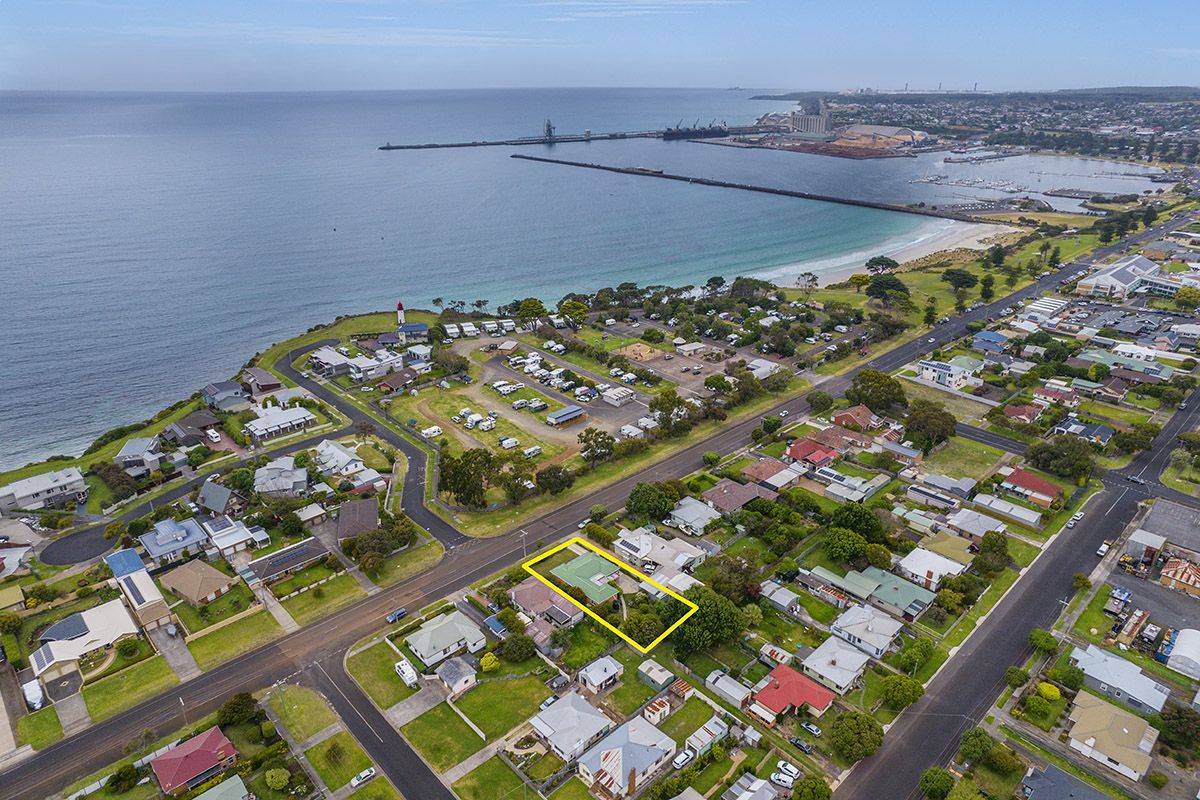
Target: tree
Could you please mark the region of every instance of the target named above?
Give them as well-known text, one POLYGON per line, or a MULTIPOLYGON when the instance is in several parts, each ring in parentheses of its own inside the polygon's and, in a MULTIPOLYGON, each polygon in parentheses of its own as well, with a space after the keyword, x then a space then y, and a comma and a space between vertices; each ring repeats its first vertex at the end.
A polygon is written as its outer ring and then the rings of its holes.
POLYGON ((105 526, 104 537, 107 540, 118 540, 126 534, 126 525, 119 521, 115 521, 105 526))
POLYGON ((905 675, 890 675, 881 680, 881 698, 891 709, 900 710, 913 704, 923 696, 924 690, 922 683, 915 678, 905 675))
POLYGON ((439 477, 439 489, 451 495, 457 502, 470 507, 480 507, 484 505, 487 481, 495 471, 495 462, 491 451, 483 448, 473 448, 456 457, 450 454, 443 454, 441 458, 439 477))
POLYGON ((936 445, 948 440, 955 433, 957 421, 954 415, 947 411, 944 405, 923 399, 918 399, 911 402, 906 423, 906 435, 926 454, 936 445))
POLYGON ((980 283, 980 299, 986 302, 991 301, 995 294, 994 290, 995 276, 989 273, 983 276, 980 283))
POLYGON ((1074 665, 1066 664, 1051 669, 1047 675, 1050 679, 1073 691, 1077 691, 1082 687, 1085 677, 1082 669, 1074 665))
POLYGON ((877 414, 885 413, 894 406, 907 406, 907 400, 903 387, 898 380, 887 374, 874 369, 865 369, 855 374, 850 388, 846 391, 845 396, 851 403, 865 405, 877 414))
POLYGON ((742 611, 747 627, 754 628, 762 624, 763 618, 763 611, 759 606, 752 604, 748 604, 742 608, 742 611))
POLYGON ((265 781, 268 787, 274 791, 279 792, 286 788, 291 779, 291 775, 287 769, 279 768, 267 770, 265 774, 265 781))
POLYGON ((809 272, 805 272, 798 276, 796 283, 802 294, 806 303, 809 300, 817 288, 819 279, 815 273, 809 272))
POLYGON ((973 764, 981 763, 988 755, 995 744, 993 739, 983 728, 975 727, 965 733, 960 740, 959 754, 962 761, 973 764))
POLYGON ((540 490, 548 492, 553 495, 557 495, 571 487, 575 481, 575 474, 573 470, 559 465, 552 465, 544 468, 535 474, 535 482, 540 490))
POLYGON ((1075 573, 1072 577, 1072 586, 1075 591, 1085 591, 1091 587, 1091 582, 1087 574, 1081 573, 1075 573))
POLYGON ((111 774, 105 783, 105 790, 111 794, 125 794, 134 788, 140 779, 140 771, 131 764, 124 764, 111 774))
POLYGON ((831 528, 824 534, 823 547, 830 558, 839 563, 850 562, 864 555, 868 544, 863 537, 854 531, 842 528, 831 528))
POLYGON ((533 657, 536 653, 536 646, 530 637, 522 633, 509 635, 497 648, 501 657, 512 663, 520 663, 533 657))
POLYGON ((936 323, 937 317, 937 308, 936 299, 930 295, 925 307, 923 319, 923 323, 927 326, 932 326, 936 323))
POLYGON ((974 287, 978 282, 978 278, 972 273, 966 270, 958 268, 951 268, 943 271, 941 275, 941 280, 948 283, 956 290, 966 290, 974 287))
POLYGON ((848 761, 853 763, 869 756, 877 751, 883 740, 883 728, 877 720, 861 712, 850 711, 840 714, 830 727, 830 743, 836 752, 848 761))
POLYGON ((0 633, 4 634, 15 635, 20 631, 22 624, 21 617, 14 613, 10 612, 0 613, 0 633))
POLYGON ((703 463, 707 466, 714 466, 718 464, 721 459, 720 453, 713 451, 706 451, 702 457, 703 463))
POLYGON ((126 638, 121 640, 117 644, 116 649, 119 656, 124 659, 130 659, 136 656, 138 652, 138 645, 136 640, 132 638, 126 638))
POLYGON ((483 655, 480 660, 480 664, 481 670, 485 673, 493 672, 500 668, 500 660, 494 653, 488 652, 483 655))
POLYGON ((811 411, 818 414, 828 410, 833 404, 833 398, 826 392, 819 390, 814 390, 807 395, 807 400, 811 411))
POLYGON ((891 271, 899 268, 899 263, 890 257, 880 255, 871 257, 865 264, 866 269, 873 274, 877 274, 891 271))
POLYGON ((866 546, 865 553, 866 560, 870 565, 883 570, 888 570, 891 566, 891 556, 890 552, 885 546, 875 543, 871 543, 866 546))
POLYGON ((658 521, 668 516, 673 508, 677 499, 657 485, 646 483, 639 483, 633 489, 626 504, 627 512, 642 515, 658 521))
POLYGON ((909 289, 897 276, 889 274, 881 274, 872 278, 866 290, 868 296, 879 299, 887 299, 895 292, 905 296, 909 296, 909 289))
POLYGON ((941 767, 930 767, 922 775, 918 786, 928 800, 944 800, 954 787, 955 779, 947 770, 941 767))
POLYGON ((607 507, 602 504, 593 504, 589 510, 589 518, 594 521, 598 522, 603 520, 607 516, 608 512, 607 507))
MULTIPOLYGON (((694 586, 684 593, 685 598, 698 606, 697 610, 671 635, 677 652, 684 655, 707 649, 719 643, 736 639, 745 627, 745 621, 739 609, 729 599, 718 594, 706 586, 694 586)), ((676 612, 682 616, 682 607, 676 612)))
POLYGON ((1038 628, 1030 630, 1028 637, 1028 642, 1034 649, 1046 654, 1052 654, 1058 651, 1058 641, 1049 631, 1038 628))
POLYGON ((246 722, 253 718, 258 713, 258 706, 253 696, 246 692, 233 694, 217 711, 217 721, 219 725, 234 725, 246 722))
POLYGON ((1200 289, 1189 286, 1182 286, 1177 291, 1174 297, 1174 303, 1178 309, 1193 309, 1200 305, 1200 289))
POLYGON ((1051 683, 1043 681, 1038 684, 1037 690, 1039 695, 1048 701, 1053 702, 1057 701, 1061 699, 1061 691, 1058 687, 1051 683))
POLYGON ((832 791, 820 776, 813 774, 808 774, 794 784, 791 796, 793 800, 829 800, 832 796, 832 791))
POLYGON ((580 448, 580 453, 593 467, 596 462, 606 460, 612 456, 616 443, 616 438, 606 431, 593 427, 587 427, 577 437, 580 448))
POLYGON ((883 544, 886 540, 886 532, 882 523, 871 509, 858 503, 847 502, 840 505, 828 518, 828 526, 836 528, 844 528, 853 531, 861 536, 868 542, 883 544))
POLYGON ((1171 467, 1178 471, 1187 467, 1191 460, 1191 454, 1184 448, 1174 448, 1171 452, 1169 458, 1171 467))
POLYGON ((520 302, 516 312, 517 319, 523 326, 527 326, 535 320, 546 316, 547 311, 543 303, 536 298, 526 298, 520 302))
POLYGON ((934 648, 932 641, 924 637, 917 637, 904 645, 899 652, 897 659, 897 667, 910 674, 914 674, 928 659, 932 655, 934 648))
POLYGON ((1005 679, 1007 684, 1011 687, 1015 689, 1019 688, 1027 683, 1030 678, 1030 673, 1021 667, 1011 666, 1007 669, 1005 679))
POLYGON ((587 306, 577 300, 565 300, 559 304, 558 309, 560 314, 570 320, 575 327, 580 327, 586 320, 588 310, 587 306))
POLYGON ((511 607, 506 607, 497 612, 496 618, 510 634, 524 633, 525 629, 525 624, 521 621, 520 616, 516 609, 511 607))
POLYGON ((1022 704, 1025 711, 1030 715, 1037 718, 1042 718, 1046 716, 1050 713, 1051 707, 1047 700, 1037 695, 1030 695, 1024 699, 1022 704))
POLYGON ((848 283, 855 288, 856 293, 860 293, 862 289, 872 282, 872 278, 869 274, 853 274, 848 278, 848 283))
POLYGON ((1188 706, 1170 705, 1158 715, 1161 725, 1162 734, 1168 743, 1180 748, 1192 749, 1200 738, 1200 712, 1188 706))
POLYGON ((986 800, 985 796, 979 792, 975 783, 970 778, 964 778, 956 784, 949 794, 947 795, 946 800, 986 800))
POLYGON ((1034 466, 1064 478, 1078 479, 1090 474, 1094 467, 1095 455, 1089 443, 1076 437, 1068 436, 1059 436, 1049 441, 1040 441, 1028 447, 1025 454, 1028 462, 1034 466))

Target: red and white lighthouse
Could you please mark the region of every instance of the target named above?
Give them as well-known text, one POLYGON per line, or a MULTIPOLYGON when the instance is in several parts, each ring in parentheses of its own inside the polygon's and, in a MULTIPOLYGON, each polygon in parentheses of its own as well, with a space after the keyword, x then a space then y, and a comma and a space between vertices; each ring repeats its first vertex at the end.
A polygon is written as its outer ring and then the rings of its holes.
POLYGON ((396 307, 397 323, 399 325, 405 324, 405 311, 404 306, 402 302, 398 302, 396 307))

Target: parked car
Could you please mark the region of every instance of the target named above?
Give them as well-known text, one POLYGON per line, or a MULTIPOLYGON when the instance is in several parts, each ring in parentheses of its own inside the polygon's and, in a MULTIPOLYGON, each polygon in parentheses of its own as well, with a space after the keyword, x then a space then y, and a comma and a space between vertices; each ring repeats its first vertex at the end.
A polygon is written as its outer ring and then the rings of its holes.
POLYGON ((694 760, 696 754, 690 749, 686 749, 675 756, 672 764, 675 769, 682 769, 694 760))
POLYGON ((813 723, 809 721, 801 722, 801 728, 810 733, 814 736, 819 737, 822 735, 821 729, 813 723))
POLYGON ((1104 541, 1099 547, 1096 551, 1096 555, 1101 558, 1105 556, 1109 551, 1111 547, 1111 543, 1108 541, 1104 541))
POLYGON ((775 772, 770 777, 770 781, 775 784, 785 789, 791 789, 794 784, 794 778, 791 776, 784 773, 775 772))
POLYGON ((788 775, 794 779, 800 776, 800 770, 795 766, 788 762, 780 759, 777 763, 777 772, 788 775))
POLYGON ((350 785, 353 789, 359 787, 373 779, 376 775, 376 770, 372 767, 368 767, 368 768, 359 773, 351 779, 350 785))
POLYGON ((386 619, 388 624, 393 624, 406 617, 408 613, 405 608, 401 607, 394 610, 387 615, 386 619))
POLYGON ((791 737, 789 740, 790 743, 802 752, 809 754, 813 754, 813 747, 806 741, 798 737, 791 737))

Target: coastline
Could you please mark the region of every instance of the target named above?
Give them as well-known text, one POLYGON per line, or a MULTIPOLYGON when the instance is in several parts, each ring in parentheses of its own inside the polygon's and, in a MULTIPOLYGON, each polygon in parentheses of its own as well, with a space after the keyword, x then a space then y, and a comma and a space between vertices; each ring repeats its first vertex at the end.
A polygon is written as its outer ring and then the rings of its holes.
POLYGON ((902 264, 939 252, 960 249, 984 250, 993 237, 1020 230, 1011 226, 980 223, 966 223, 949 220, 936 220, 924 226, 916 232, 916 239, 911 235, 885 241, 876 247, 827 258, 796 262, 753 272, 752 276, 771 281, 780 287, 793 287, 801 273, 812 272, 818 276, 820 287, 845 281, 852 274, 865 272, 864 265, 867 259, 877 255, 889 256, 902 264))

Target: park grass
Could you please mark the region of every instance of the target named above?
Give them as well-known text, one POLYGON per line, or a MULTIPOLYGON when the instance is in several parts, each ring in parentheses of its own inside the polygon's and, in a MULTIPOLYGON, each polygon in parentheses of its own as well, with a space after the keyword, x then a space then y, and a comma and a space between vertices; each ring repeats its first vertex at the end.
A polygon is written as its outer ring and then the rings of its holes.
POLYGON ((1011 536, 1008 536, 1008 545, 1009 553, 1015 563, 1023 568, 1030 565, 1040 552, 1040 548, 1011 536))
POLYGON ((1099 644, 1112 626, 1114 620, 1102 612, 1110 594, 1108 585, 1101 585, 1097 591, 1075 623, 1073 631, 1076 635, 1089 642, 1099 644))
POLYGON ((394 671, 394 665, 400 658, 387 642, 382 641, 347 658, 346 663, 347 670, 363 690, 379 708, 386 710, 415 693, 417 689, 408 687, 394 671))
POLYGON ((457 707, 483 731, 490 740, 500 737, 533 715, 542 701, 552 694, 542 680, 532 677, 525 677, 511 680, 499 680, 480 683, 456 701, 457 707))
POLYGON ((498 756, 494 756, 451 785, 455 793, 462 800, 502 800, 502 798, 515 798, 523 785, 521 778, 498 756))
POLYGON ((909 380, 901 380, 901 384, 909 401, 920 399, 940 404, 960 422, 968 423, 982 418, 987 412, 991 410, 991 406, 924 384, 909 380))
POLYGON ((95 683, 85 685, 82 689, 82 694, 92 721, 97 722, 112 716, 178 684, 179 679, 162 656, 155 656, 95 683))
POLYGON ((347 784, 357 774, 372 765, 370 759, 348 732, 341 731, 310 748, 304 752, 305 757, 329 790, 333 791, 347 784))
MULTIPOLYGON (((463 427, 462 432, 468 437, 497 453, 505 452, 498 442, 503 438, 510 437, 520 440, 522 448, 538 445, 542 447, 542 453, 538 460, 545 460, 558 455, 565 448, 561 445, 543 440, 527 427, 517 425, 505 417, 499 416, 494 419, 495 427, 492 431, 481 431, 478 427, 468 430, 463 427)), ((444 427, 456 427, 452 419, 464 407, 472 407, 476 413, 486 413, 486 409, 474 407, 478 405, 477 401, 464 394, 448 393, 434 396, 429 402, 429 406, 438 417, 437 422, 444 427)), ((535 420, 531 417, 527 420, 531 423, 535 420)))
POLYGON ((687 738, 713 716, 713 710, 703 701, 696 697, 691 697, 660 726, 662 731, 673 738, 678 746, 682 748, 687 738))
POLYGON ((401 732, 412 747, 418 751, 435 770, 443 772, 466 759, 484 746, 484 742, 444 701, 403 726, 401 732))
POLYGON ((333 724, 337 721, 337 717, 322 696, 317 692, 302 686, 288 685, 270 696, 269 705, 296 741, 303 741, 333 724))
POLYGON ((50 705, 20 718, 17 723, 17 736, 20 744, 29 744, 35 750, 39 750, 62 739, 64 734, 60 719, 54 706, 50 705))
POLYGON ((321 585, 282 602, 283 606, 298 624, 304 625, 330 614, 365 597, 366 593, 353 575, 344 574, 321 585))
POLYGON ((572 777, 549 796, 549 800, 591 800, 591 795, 586 785, 577 777, 572 777))
POLYGON ((377 575, 370 577, 379 585, 385 587, 419 574, 431 568, 440 562, 444 555, 444 546, 436 540, 429 543, 402 551, 386 558, 382 567, 377 575))
POLYGON ((202 670, 208 670, 220 664, 282 635, 283 631, 272 615, 266 611, 261 611, 211 632, 190 640, 187 645, 202 670))
POLYGON ((966 478, 980 479, 1000 462, 1004 454, 999 449, 956 436, 950 439, 946 446, 924 458, 923 467, 926 471, 944 474, 952 478, 966 478))
POLYGON ((179 618, 189 633, 194 634, 214 624, 230 617, 248 608, 254 601, 254 597, 249 588, 239 581, 227 592, 206 605, 207 614, 202 616, 198 608, 185 601, 176 603, 177 596, 165 590, 163 592, 172 610, 179 618))

